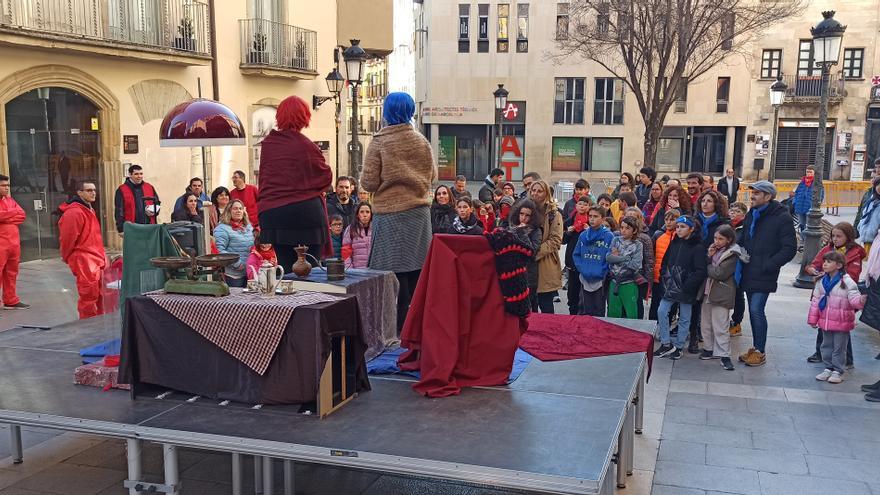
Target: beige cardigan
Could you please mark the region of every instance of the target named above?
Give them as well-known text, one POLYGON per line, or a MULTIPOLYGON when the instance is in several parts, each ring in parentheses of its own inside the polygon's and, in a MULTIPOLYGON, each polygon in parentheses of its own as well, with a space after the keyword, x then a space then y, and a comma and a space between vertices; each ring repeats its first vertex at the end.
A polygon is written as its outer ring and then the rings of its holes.
POLYGON ((408 123, 385 127, 375 134, 367 150, 361 177, 361 187, 373 194, 373 212, 379 214, 396 213, 432 204, 429 193, 431 187, 437 176, 437 170, 429 142, 408 123))

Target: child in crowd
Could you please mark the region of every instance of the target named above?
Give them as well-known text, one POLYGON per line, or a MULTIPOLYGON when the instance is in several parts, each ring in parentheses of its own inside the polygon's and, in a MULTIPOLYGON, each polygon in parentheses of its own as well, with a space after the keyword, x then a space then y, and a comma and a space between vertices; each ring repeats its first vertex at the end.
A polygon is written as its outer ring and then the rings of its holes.
POLYGON ((509 224, 508 220, 513 206, 515 202, 514 196, 505 194, 498 202, 496 206, 497 215, 497 226, 503 228, 507 228, 509 224))
POLYGON ((655 264, 653 242, 651 238, 647 233, 647 229, 642 211, 636 206, 630 206, 624 211, 624 216, 636 220, 639 227, 637 235, 638 239, 642 244, 643 250, 642 267, 640 273, 636 278, 636 282, 638 286, 638 297, 636 306, 639 320, 644 318, 644 301, 647 299, 650 286, 650 282, 653 278, 654 265, 655 264))
POLYGON ((734 369, 730 356, 729 314, 734 305, 737 286, 734 275, 738 261, 748 262, 748 255, 736 242, 736 233, 730 225, 720 225, 715 232, 713 242, 707 249, 707 277, 703 287, 699 292, 698 298, 702 300, 701 313, 701 331, 703 339, 703 348, 700 360, 721 359, 721 366, 729 371, 734 369))
MULTIPOLYGON (((745 292, 737 286, 734 308, 729 328, 729 332, 732 337, 741 335, 742 331, 741 324, 744 318, 745 312, 745 292)), ((728 209, 728 214, 730 218, 730 224, 734 229, 738 240, 741 236, 743 225, 743 221, 748 211, 746 204, 742 202, 733 202, 728 209)))
MULTIPOLYGON (((543 235, 542 227, 544 220, 537 207, 531 199, 526 198, 515 203, 509 216, 507 229, 513 233, 523 244, 528 245, 536 256, 540 247, 543 235)), ((529 291, 535 291, 538 286, 538 267, 537 260, 533 257, 527 265, 527 273, 529 291)))
MULTIPOLYGON (((620 236, 612 239, 611 250, 606 256, 611 276, 607 316, 612 317, 625 317, 631 319, 638 318, 637 308, 638 290, 636 279, 641 272, 643 255, 643 247, 638 238, 640 229, 637 221, 628 217, 622 217, 620 225, 620 236)), ((620 193, 622 197, 626 193, 620 193)))
POLYGON ((692 307, 700 287, 706 276, 706 249, 701 242, 700 227, 697 220, 689 215, 684 215, 676 219, 676 234, 663 258, 661 266, 661 282, 664 286, 664 294, 658 309, 658 322, 661 346, 653 353, 658 357, 669 357, 674 360, 680 359, 689 332, 692 307), (675 302, 679 307, 679 328, 674 345, 671 340, 669 314, 675 302))
POLYGON ((843 381, 847 345, 849 341, 849 332, 855 327, 855 311, 864 307, 865 298, 860 293, 855 281, 845 272, 846 258, 842 253, 835 250, 826 253, 823 257, 823 276, 816 284, 812 296, 808 318, 809 325, 820 330, 822 334, 821 355, 825 368, 815 379, 836 384, 843 381))
POLYGON ((330 222, 329 225, 330 235, 333 253, 333 258, 341 258, 342 240, 344 226, 344 222, 342 216, 338 214, 334 214, 329 217, 330 222))
POLYGON ((580 315, 581 284, 574 265, 573 256, 574 249, 578 243, 580 235, 588 225, 590 204, 590 200, 588 196, 581 196, 576 203, 574 214, 570 217, 564 220, 563 226, 564 230, 563 237, 563 242, 566 246, 564 260, 565 258, 565 267, 568 273, 568 285, 567 290, 569 311, 571 315, 580 315))
POLYGON ((343 245, 342 250, 344 259, 351 259, 351 268, 367 268, 370 256, 371 249, 372 233, 371 229, 372 213, 371 205, 368 203, 361 203, 357 209, 355 221, 345 229, 343 236, 343 245))
POLYGON ((606 216, 604 219, 604 223, 616 237, 619 233, 619 225, 617 221, 612 217, 607 215, 607 209, 606 212, 606 216))
POLYGON ((572 284, 572 279, 577 278, 582 288, 580 310, 580 314, 602 317, 605 313, 605 295, 604 284, 609 268, 606 257, 610 250, 614 236, 609 228, 605 224, 605 210, 598 206, 588 207, 588 228, 584 229, 578 237, 572 256, 573 263, 576 269, 576 277, 571 277, 568 283, 572 284))
POLYGON ((652 275, 652 291, 648 319, 653 320, 657 320, 658 309, 664 293, 664 285, 661 281, 661 266, 665 255, 671 243, 675 236, 676 220, 681 214, 679 210, 675 209, 669 209, 664 215, 664 230, 660 230, 655 233, 652 240, 654 247, 654 265, 652 275))
POLYGON ((461 196, 455 204, 456 215, 446 233, 451 234, 482 235, 484 231, 483 225, 479 221, 477 217, 474 213, 474 204, 471 198, 467 196, 461 196))
POLYGON ((609 194, 604 193, 599 195, 596 201, 596 204, 604 208, 606 212, 606 217, 608 214, 608 212, 614 200, 612 198, 609 194))
MULTIPOLYGON (((863 247, 855 243, 855 229, 849 222, 839 222, 832 229, 830 242, 824 247, 819 252, 810 265, 805 268, 805 272, 815 277, 820 277, 824 275, 822 268, 825 253, 836 251, 844 255, 845 261, 844 271, 855 281, 859 280, 862 270, 862 262, 867 255, 863 247)), ((822 332, 818 330, 815 353, 806 359, 809 363, 823 362, 820 350, 823 337, 822 332)), ((846 366, 849 370, 854 364, 851 340, 847 345, 846 366)))
POLYGON ((272 245, 260 242, 259 234, 255 232, 254 239, 254 245, 252 248, 247 260, 247 280, 254 280, 254 275, 260 268, 264 262, 269 262, 273 267, 278 265, 278 261, 276 253, 272 245))
POLYGON ((496 225, 496 217, 493 203, 489 202, 490 203, 485 203, 479 206, 479 219, 483 227, 485 234, 493 231, 496 225))

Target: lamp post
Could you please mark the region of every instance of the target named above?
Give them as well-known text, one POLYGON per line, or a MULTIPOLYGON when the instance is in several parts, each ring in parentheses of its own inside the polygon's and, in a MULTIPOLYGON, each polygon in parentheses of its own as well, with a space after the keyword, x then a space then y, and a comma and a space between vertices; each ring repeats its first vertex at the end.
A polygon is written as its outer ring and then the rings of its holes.
POLYGON ((343 56, 346 72, 346 77, 350 84, 352 89, 352 117, 351 121, 352 129, 352 139, 349 147, 350 167, 358 183, 362 172, 361 153, 361 148, 359 140, 358 90, 363 78, 363 71, 367 55, 365 51, 359 46, 360 40, 351 39, 351 45, 343 51, 343 56))
POLYGON ((776 80, 770 87, 770 102, 774 109, 774 115, 772 133, 772 146, 768 177, 771 182, 775 180, 775 169, 777 154, 777 143, 779 110, 783 102, 784 96, 787 86, 782 80, 781 71, 777 76, 776 80))
POLYGON ((822 21, 811 29, 815 65, 821 69, 821 96, 814 166, 817 172, 813 182, 811 208, 807 216, 807 227, 803 234, 804 240, 803 255, 800 272, 794 283, 795 287, 810 288, 814 286, 814 279, 803 271, 817 254, 822 234, 821 225, 822 214, 821 201, 824 192, 823 179, 825 167, 825 144, 829 94, 830 68, 838 63, 842 42, 843 33, 847 28, 833 18, 835 11, 824 11, 822 21))
POLYGON ((509 94, 508 90, 504 89, 503 84, 498 84, 498 88, 493 93, 496 112, 495 113, 495 118, 497 126, 497 149, 496 164, 495 168, 501 168, 502 131, 501 114, 507 105, 508 96, 509 94))

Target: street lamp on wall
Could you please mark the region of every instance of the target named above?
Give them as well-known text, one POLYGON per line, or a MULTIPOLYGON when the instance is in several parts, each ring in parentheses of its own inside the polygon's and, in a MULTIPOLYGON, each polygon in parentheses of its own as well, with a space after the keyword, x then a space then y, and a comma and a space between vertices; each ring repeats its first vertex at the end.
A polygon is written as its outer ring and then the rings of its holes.
POLYGON ((313 109, 317 110, 324 102, 335 99, 341 92, 345 82, 344 77, 339 72, 337 68, 334 68, 325 78, 328 89, 332 96, 323 96, 313 95, 313 109))
POLYGON ((826 155, 825 147, 829 92, 830 68, 838 63, 842 44, 842 37, 847 27, 834 20, 835 11, 823 11, 823 20, 811 29, 814 62, 821 70, 821 95, 814 165, 816 172, 812 187, 812 204, 807 216, 807 226, 803 234, 804 249, 800 273, 793 285, 808 289, 814 286, 814 279, 804 271, 819 251, 822 234, 821 225, 822 214, 821 201, 824 194, 823 182, 825 169, 826 155))
POLYGON ((359 139, 358 91, 359 86, 363 79, 363 74, 365 63, 368 57, 365 51, 359 46, 360 40, 351 39, 351 45, 342 52, 346 73, 346 77, 352 89, 352 138, 349 147, 350 166, 353 174, 358 181, 362 170, 361 158, 362 154, 359 139))
POLYGON ((777 76, 776 81, 769 87, 770 98, 770 102, 774 109, 774 114, 772 134, 772 146, 768 177, 771 182, 775 180, 775 168, 777 155, 778 127, 779 110, 784 100, 784 96, 788 86, 783 81, 781 71, 777 76))
POLYGON ((497 147, 497 155, 495 168, 501 168, 502 140, 502 132, 501 115, 507 104, 509 93, 510 92, 503 87, 503 84, 498 84, 498 88, 493 93, 496 113, 495 114, 495 118, 497 125, 497 132, 496 134, 498 142, 497 147))

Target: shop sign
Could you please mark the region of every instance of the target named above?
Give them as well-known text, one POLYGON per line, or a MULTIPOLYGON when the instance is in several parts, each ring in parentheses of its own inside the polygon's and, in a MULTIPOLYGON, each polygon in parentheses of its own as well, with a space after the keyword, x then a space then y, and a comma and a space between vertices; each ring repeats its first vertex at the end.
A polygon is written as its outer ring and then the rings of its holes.
POLYGON ((93 131, 99 131, 100 129, 99 123, 99 119, 96 117, 92 117, 90 120, 90 129, 93 131))
POLYGON ((139 151, 139 139, 138 135, 123 135, 123 154, 137 154, 139 151))
POLYGON ((522 179, 523 172, 524 156, 523 152, 524 146, 524 137, 503 136, 501 144, 501 158, 500 163, 501 167, 505 172, 505 181, 517 181, 522 179))
POLYGON ((583 158, 583 139, 575 137, 554 137, 552 143, 551 168, 554 171, 569 171, 580 172, 582 168, 583 158))
POLYGON ((440 136, 438 145, 438 175, 440 180, 454 180, 456 176, 456 136, 440 136))
POLYGON ((468 114, 475 114, 479 111, 476 107, 468 106, 427 106, 422 108, 422 117, 462 117, 468 114))
POLYGON ((526 101, 509 101, 506 107, 501 112, 502 118, 505 124, 517 124, 515 123, 525 124, 526 112, 526 101))

